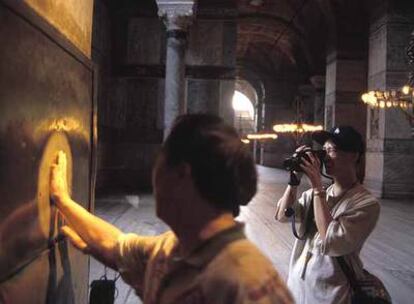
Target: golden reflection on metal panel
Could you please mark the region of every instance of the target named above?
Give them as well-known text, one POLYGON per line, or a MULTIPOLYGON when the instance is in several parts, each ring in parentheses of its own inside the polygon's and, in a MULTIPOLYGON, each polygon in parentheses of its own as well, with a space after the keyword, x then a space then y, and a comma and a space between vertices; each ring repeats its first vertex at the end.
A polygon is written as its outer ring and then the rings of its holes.
POLYGON ((65 116, 60 118, 48 118, 44 120, 35 127, 33 134, 34 138, 39 139, 46 134, 57 131, 62 131, 70 133, 79 137, 83 140, 87 142, 91 139, 89 138, 90 134, 90 127, 92 126, 87 126, 82 123, 79 119, 74 117, 65 116))
POLYGON ((76 46, 89 58, 91 54, 91 40, 92 24, 93 0, 25 0, 25 2, 41 16, 57 29, 76 46))

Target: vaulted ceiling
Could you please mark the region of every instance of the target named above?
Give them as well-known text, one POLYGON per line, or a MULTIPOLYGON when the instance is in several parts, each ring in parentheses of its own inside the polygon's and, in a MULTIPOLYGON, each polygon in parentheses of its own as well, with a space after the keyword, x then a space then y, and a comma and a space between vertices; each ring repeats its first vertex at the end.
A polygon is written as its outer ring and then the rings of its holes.
POLYGON ((327 22, 322 9, 320 1, 300 0, 237 0, 238 21, 237 57, 240 69, 246 70, 270 77, 289 77, 289 73, 295 73, 305 78, 310 75, 324 72, 324 65, 326 61, 325 50, 327 35, 327 22))
MULTIPOLYGON (((311 76, 324 74, 326 66, 326 52, 328 41, 336 32, 335 26, 340 18, 344 24, 344 27, 359 28, 354 24, 362 19, 355 18, 355 11, 361 11, 381 0, 197 0, 197 12, 203 11, 211 17, 223 15, 237 19, 237 64, 238 76, 242 78, 295 78, 300 82, 307 82, 311 76), (338 7, 341 7, 340 11, 352 11, 352 13, 346 13, 345 19, 338 11, 338 7)), ((157 16, 157 6, 154 0, 142 0, 138 1, 124 0, 111 1, 107 0, 115 10, 134 11, 139 7, 140 14, 157 16)))

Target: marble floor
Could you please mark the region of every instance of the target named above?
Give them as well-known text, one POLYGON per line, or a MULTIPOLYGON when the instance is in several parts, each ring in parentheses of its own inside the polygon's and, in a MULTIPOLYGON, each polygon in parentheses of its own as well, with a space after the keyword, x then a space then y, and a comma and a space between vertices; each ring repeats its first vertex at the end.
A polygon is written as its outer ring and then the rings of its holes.
MULTIPOLYGON (((381 278, 393 298, 393 303, 400 304, 414 303, 414 201, 381 200, 382 209, 379 221, 375 230, 370 236, 361 252, 361 256, 366 268, 371 272, 381 278)), ((246 234, 271 260, 281 275, 286 279, 290 254, 294 239, 289 224, 282 224, 274 221, 273 216, 276 202, 284 190, 288 177, 287 173, 281 170, 258 166, 259 176, 259 186, 258 193, 250 204, 242 209, 239 219, 246 223, 246 234)), ((125 232, 134 232, 144 235, 154 235, 164 231, 169 228, 155 217, 153 197, 149 194, 141 194, 137 195, 124 195, 108 196, 97 198, 95 211, 97 215, 111 222, 125 232)), ((115 303, 141 303, 133 291, 120 278, 117 282, 118 295, 115 303)), ((90 269, 90 281, 100 278, 104 273, 104 266, 91 258, 90 269)), ((114 273, 108 270, 108 277, 115 277, 114 273)), ((302 188, 306 189, 306 182, 303 182, 302 188)))

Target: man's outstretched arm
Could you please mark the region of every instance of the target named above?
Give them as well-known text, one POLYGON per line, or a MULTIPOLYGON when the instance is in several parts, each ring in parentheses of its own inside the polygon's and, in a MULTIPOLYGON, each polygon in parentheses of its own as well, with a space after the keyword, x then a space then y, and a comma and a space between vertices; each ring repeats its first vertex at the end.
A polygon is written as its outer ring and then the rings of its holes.
POLYGON ((73 245, 84 252, 92 255, 106 265, 112 268, 116 269, 115 262, 117 254, 117 241, 122 232, 117 228, 111 224, 92 214, 74 201, 70 197, 67 185, 67 171, 66 156, 64 152, 60 151, 55 162, 51 167, 50 184, 50 195, 56 206, 63 215, 70 225, 62 227, 61 232, 69 238, 73 245))

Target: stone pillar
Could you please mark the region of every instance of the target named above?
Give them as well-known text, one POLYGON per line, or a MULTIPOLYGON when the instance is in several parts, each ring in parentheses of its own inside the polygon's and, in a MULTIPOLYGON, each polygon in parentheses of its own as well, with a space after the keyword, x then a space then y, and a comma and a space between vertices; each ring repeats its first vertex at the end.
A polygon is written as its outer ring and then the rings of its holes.
MULTIPOLYGON (((387 198, 414 198, 414 145, 409 122, 402 112, 397 109, 368 109, 366 168, 366 177, 365 184, 376 196, 387 198)), ((399 89, 408 82, 408 58, 405 53, 409 42, 410 34, 414 27, 414 3, 410 1, 384 1, 384 5, 377 8, 371 19, 369 35, 369 56, 368 79, 368 90, 381 89, 379 90, 399 89)))
POLYGON ((362 92, 366 91, 367 57, 368 18, 364 11, 357 6, 355 1, 344 1, 332 7, 334 22, 330 28, 334 32, 330 32, 327 51, 326 81, 325 92, 325 128, 329 129, 336 125, 350 125, 357 129, 365 138, 366 130, 366 107, 361 101, 360 97, 362 92))
POLYGON ((315 75, 310 78, 310 80, 315 90, 314 101, 314 110, 313 108, 314 117, 313 121, 315 125, 320 125, 324 126, 324 116, 325 102, 324 98, 325 94, 325 76, 319 75, 315 75))
MULTIPOLYGON (((272 79, 266 79, 264 84, 266 88, 266 97, 263 104, 264 110, 263 125, 265 130, 273 130, 272 128, 274 124, 292 123, 297 119, 296 112, 297 83, 289 79, 282 79, 275 81, 272 79)), ((269 141, 262 144, 260 164, 272 167, 282 168, 283 160, 291 155, 296 146, 295 138, 293 136, 280 134, 276 141, 269 141)))
POLYGON ((168 1, 170 0, 157 0, 158 10, 158 14, 164 21, 167 31, 167 49, 166 64, 165 87, 164 120, 164 139, 168 134, 170 129, 175 118, 179 115, 185 113, 187 108, 186 99, 185 64, 185 53, 187 45, 187 34, 188 28, 192 20, 193 12, 194 0, 168 1))
POLYGON ((357 129, 363 136, 366 134, 366 107, 360 100, 361 92, 366 91, 366 53, 363 45, 358 46, 358 42, 351 41, 337 46, 328 53, 326 73, 325 106, 325 115, 324 119, 325 125, 325 129, 329 129, 336 125, 350 125, 357 129), (350 46, 353 49, 345 49, 350 46))
POLYGON ((233 125, 234 123, 235 115, 234 110, 232 106, 232 101, 235 90, 235 81, 231 79, 226 80, 224 79, 220 81, 220 97, 219 116, 223 118, 228 124, 233 125))

